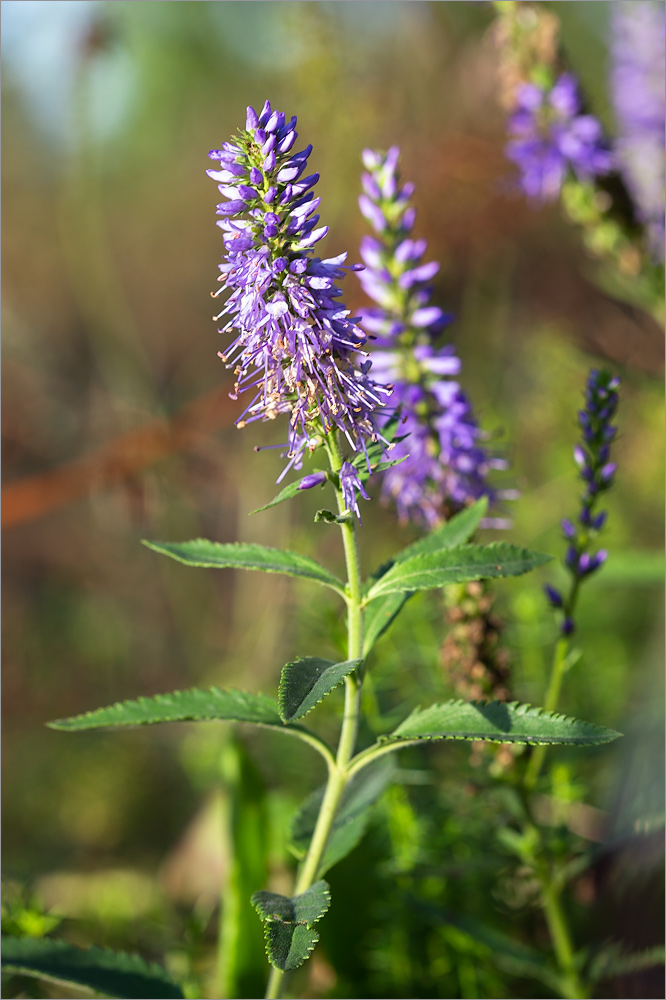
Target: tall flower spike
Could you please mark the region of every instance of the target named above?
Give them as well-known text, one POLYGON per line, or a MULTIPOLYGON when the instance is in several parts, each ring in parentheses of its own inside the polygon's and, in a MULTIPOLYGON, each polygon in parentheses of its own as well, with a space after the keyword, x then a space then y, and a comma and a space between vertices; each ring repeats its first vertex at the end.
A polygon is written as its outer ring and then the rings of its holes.
POLYGON ((500 460, 491 457, 480 443, 482 436, 466 396, 452 376, 459 374, 461 365, 451 346, 437 347, 434 342, 452 317, 431 303, 430 282, 440 268, 436 262, 423 262, 427 241, 411 237, 416 212, 410 203, 414 185, 400 184, 397 167, 400 149, 393 147, 386 153, 364 150, 363 194, 359 198, 360 209, 375 231, 376 237, 364 236, 360 252, 367 269, 358 274, 364 291, 378 306, 362 309, 361 323, 374 338, 373 373, 377 380, 394 386, 392 401, 399 410, 402 422, 398 435, 409 435, 391 450, 391 458, 408 457, 384 473, 382 494, 395 502, 401 519, 432 525, 484 494, 494 499, 496 494, 486 479, 491 468, 505 466, 500 460))
POLYGON ((581 106, 576 79, 566 72, 550 88, 532 83, 523 83, 516 94, 517 106, 508 123, 510 139, 506 147, 506 154, 521 170, 521 186, 528 197, 541 201, 556 200, 570 169, 582 180, 588 180, 607 173, 613 167, 613 157, 604 145, 601 125, 594 116, 581 114, 581 106))
POLYGON ((258 419, 272 419, 283 413, 289 415, 288 464, 280 479, 290 467, 301 468, 304 451, 316 449, 333 429, 341 431, 351 452, 365 452, 368 441, 377 439, 373 416, 390 394, 390 388, 375 384, 369 375, 370 361, 357 363, 358 354, 363 354, 367 337, 341 301, 336 281, 343 277, 345 254, 323 260, 313 255, 313 247, 328 231, 316 214, 320 201, 312 191, 320 175, 305 173, 312 146, 294 154, 292 150, 297 136, 295 116, 289 121, 267 101, 259 114, 249 106, 245 127, 234 139, 208 155, 220 165, 206 172, 217 183, 225 200, 216 207, 225 245, 218 294, 228 289, 231 293, 217 319, 228 317, 220 333, 236 332, 235 339, 220 356, 235 373, 234 398, 249 390, 252 399, 236 422, 239 427, 258 419))
POLYGON ((544 589, 551 606, 562 611, 561 629, 565 636, 574 632, 574 610, 578 589, 582 581, 596 571, 607 560, 607 552, 603 549, 592 552, 596 538, 606 522, 607 512, 596 510, 600 496, 612 486, 616 468, 615 464, 609 461, 611 444, 618 430, 611 423, 617 409, 620 380, 605 372, 592 369, 587 380, 584 408, 577 414, 583 440, 574 447, 574 459, 579 469, 579 476, 585 487, 576 524, 566 517, 561 523, 564 538, 567 543, 564 564, 571 576, 570 594, 566 597, 548 584, 544 589))
POLYGON ((619 131, 615 146, 618 162, 635 206, 638 219, 646 227, 649 249, 657 260, 664 261, 665 157, 665 16, 663 3, 633 2, 613 4, 612 70, 611 87, 619 131))

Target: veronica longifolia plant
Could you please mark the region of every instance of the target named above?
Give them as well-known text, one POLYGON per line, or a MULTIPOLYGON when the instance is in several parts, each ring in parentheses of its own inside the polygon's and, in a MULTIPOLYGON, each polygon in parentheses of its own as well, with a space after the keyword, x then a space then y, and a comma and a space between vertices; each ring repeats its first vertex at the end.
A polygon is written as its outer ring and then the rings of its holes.
POLYGON ((362 357, 366 337, 338 299, 344 256, 321 260, 311 248, 327 233, 317 222, 316 174, 303 177, 311 147, 293 154, 296 121, 266 105, 259 114, 249 107, 244 130, 211 155, 220 165, 210 173, 226 199, 218 206, 223 234, 222 289, 230 292, 221 315, 229 317, 222 329, 233 339, 221 354, 236 376, 232 398, 247 392, 250 399, 237 423, 285 417, 287 421, 287 469, 299 468, 307 453, 326 453, 328 469, 314 469, 284 488, 263 510, 316 486, 328 487, 337 502, 337 513, 321 509, 314 520, 336 525, 341 531, 346 580, 308 556, 255 544, 226 544, 201 539, 176 543, 146 542, 149 547, 190 567, 246 569, 300 577, 335 591, 347 609, 347 657, 338 663, 312 654, 292 660, 282 668, 278 697, 217 688, 183 691, 125 702, 51 724, 67 731, 179 721, 235 721, 269 728, 301 741, 322 756, 327 774, 324 786, 306 800, 293 825, 294 846, 302 859, 291 896, 258 888, 252 902, 265 925, 266 949, 272 967, 266 997, 280 997, 283 974, 305 962, 319 938, 315 926, 330 906, 330 893, 323 874, 361 840, 372 805, 389 779, 381 758, 404 746, 426 740, 468 739, 535 744, 592 744, 616 738, 612 731, 522 705, 479 704, 453 701, 415 709, 392 731, 358 745, 362 685, 374 642, 390 625, 410 593, 464 581, 519 575, 547 561, 549 557, 503 542, 486 545, 466 544, 486 511, 486 496, 390 559, 363 581, 357 533, 358 496, 369 499, 364 484, 370 473, 392 467, 393 459, 383 457, 396 427, 376 415, 389 396, 389 387, 372 381, 369 362, 362 357), (343 683, 344 705, 337 744, 334 748, 301 720, 343 683))

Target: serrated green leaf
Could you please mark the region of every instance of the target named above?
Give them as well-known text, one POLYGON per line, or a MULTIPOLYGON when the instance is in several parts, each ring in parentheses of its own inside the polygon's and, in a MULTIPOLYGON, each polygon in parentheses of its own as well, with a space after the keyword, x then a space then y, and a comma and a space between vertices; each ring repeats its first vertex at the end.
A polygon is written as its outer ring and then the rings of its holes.
POLYGON ((208 568, 237 568, 287 574, 285 575, 308 578, 344 594, 344 587, 341 581, 325 568, 309 557, 293 552, 267 547, 253 543, 232 543, 224 544, 201 539, 196 539, 191 541, 178 543, 164 543, 143 540, 143 544, 154 551, 168 556, 189 566, 208 568))
POLYGON ((276 920, 299 924, 304 924, 310 927, 320 920, 330 907, 330 889, 325 880, 319 880, 303 893, 293 897, 289 897, 263 890, 254 893, 251 900, 262 920, 276 920))
POLYGON ((550 561, 550 556, 521 548, 505 542, 496 542, 486 546, 474 545, 462 545, 416 555, 396 563, 371 586, 366 598, 366 603, 386 593, 434 589, 450 584, 475 580, 520 575, 550 561))
POLYGON ((280 716, 285 723, 293 722, 307 714, 331 692, 349 674, 361 665, 362 660, 358 659, 336 663, 332 661, 315 657, 304 657, 286 664, 282 671, 278 696, 280 716))
MULTIPOLYGON (((384 757, 369 765, 351 779, 343 794, 318 872, 320 876, 352 851, 362 839, 369 822, 372 808, 384 792, 391 780, 395 769, 393 763, 384 757)), ((325 790, 324 785, 310 795, 303 803, 293 820, 291 834, 292 847, 297 856, 303 857, 308 849, 319 813, 325 790)))
POLYGON ((284 971, 295 969, 307 959, 320 937, 312 926, 325 915, 330 905, 330 888, 324 880, 319 880, 303 893, 293 897, 287 897, 267 891, 255 892, 251 901, 265 925, 267 955, 271 964, 284 971))
POLYGON ((609 743, 622 735, 613 730, 530 706, 526 704, 494 702, 467 702, 452 700, 442 704, 436 704, 424 709, 417 708, 389 735, 380 737, 380 743, 445 739, 482 740, 494 742, 533 744, 562 744, 579 746, 609 743))
POLYGON ((596 955, 589 965, 586 976, 589 981, 594 982, 619 976, 631 974, 645 969, 664 965, 666 954, 664 946, 655 946, 641 951, 629 952, 616 943, 609 943, 605 949, 596 955))
POLYGON ((391 593, 372 601, 365 610, 363 656, 367 657, 370 651, 379 637, 386 632, 397 616, 408 599, 413 596, 413 592, 391 593))
POLYGON ((487 512, 488 499, 484 496, 423 536, 394 556, 393 562, 403 562, 412 557, 430 552, 453 548, 462 545, 470 539, 487 512))
POLYGON ((283 971, 290 971, 296 969, 308 959, 320 938, 315 928, 309 928, 304 924, 289 924, 278 921, 267 921, 264 926, 267 956, 271 965, 283 971))
POLYGON ((122 726, 137 726, 171 722, 194 721, 238 721, 273 727, 284 728, 276 701, 266 695, 249 693, 236 690, 224 691, 214 687, 206 690, 193 689, 120 702, 113 705, 88 712, 77 716, 48 723, 50 728, 61 730, 73 731, 122 726))
MULTIPOLYGON (((314 469, 305 476, 289 484, 285 487, 268 503, 261 507, 254 510, 250 511, 250 515, 269 509, 299 494, 307 492, 307 490, 300 490, 300 483, 310 475, 322 473, 324 470, 314 469)), ((320 485, 324 486, 326 481, 320 485)))
POLYGON ((155 963, 149 963, 139 956, 100 948, 80 949, 65 942, 51 939, 17 938, 2 935, 2 970, 81 986, 110 997, 141 1000, 181 1000, 184 994, 163 968, 155 963))

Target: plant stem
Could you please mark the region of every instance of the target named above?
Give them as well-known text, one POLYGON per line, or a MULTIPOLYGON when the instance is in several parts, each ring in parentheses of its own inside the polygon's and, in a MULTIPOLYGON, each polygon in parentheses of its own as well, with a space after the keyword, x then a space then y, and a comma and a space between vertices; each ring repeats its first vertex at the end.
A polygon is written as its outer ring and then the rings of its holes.
MULTIPOLYGON (((350 777, 348 766, 353 756, 357 737, 360 714, 362 679, 359 671, 345 677, 345 697, 344 712, 335 764, 330 764, 327 784, 310 845, 296 882, 294 894, 298 895, 306 891, 315 881, 341 799, 350 777)), ((354 520, 341 522, 341 527, 347 574, 347 622, 348 628, 347 659, 362 659, 364 631, 364 616, 362 606, 362 580, 357 536, 354 520)), ((337 475, 343 465, 335 433, 331 433, 325 438, 332 472, 337 475)), ((264 1000, 278 1000, 281 994, 283 971, 272 967, 264 1000)), ((337 488, 338 513, 343 515, 345 508, 342 491, 337 488)))
POLYGON ((566 918, 561 903, 559 890, 554 886, 550 880, 542 880, 542 898, 546 920, 558 963, 562 974, 562 983, 564 996, 569 1000, 584 1000, 587 996, 587 992, 579 979, 575 964, 575 958, 573 946, 566 918))
MULTIPOLYGON (((556 644, 549 684, 544 705, 544 710, 551 712, 557 708, 563 678, 566 671, 566 663, 569 644, 566 637, 561 637, 556 644)), ((539 777, 545 756, 546 748, 543 744, 536 747, 530 759, 525 772, 524 783, 526 788, 530 791, 534 789, 539 777)))

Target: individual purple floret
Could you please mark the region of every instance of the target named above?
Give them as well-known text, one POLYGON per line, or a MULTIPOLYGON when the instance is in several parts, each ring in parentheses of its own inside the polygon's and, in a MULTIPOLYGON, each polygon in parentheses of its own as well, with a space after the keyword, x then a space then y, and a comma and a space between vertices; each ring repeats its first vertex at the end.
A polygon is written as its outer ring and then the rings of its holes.
POLYGON ((649 249, 657 260, 664 261, 665 151, 665 44, 666 18, 663 3, 633 2, 613 4, 611 87, 619 131, 615 146, 618 162, 635 206, 638 219, 646 227, 649 249))
POLYGON ((607 173, 613 166, 612 154, 604 147, 601 123, 593 116, 581 114, 581 106, 576 81, 572 75, 564 73, 549 90, 534 83, 523 83, 517 93, 517 108, 508 121, 510 139, 506 147, 506 154, 521 170, 521 186, 528 197, 542 201, 555 200, 569 171, 573 170, 579 179, 588 180, 607 173))
POLYGON ((551 606, 563 611, 562 631, 565 636, 574 632, 574 610, 578 589, 582 581, 596 571, 608 558, 604 548, 591 553, 596 537, 605 524, 607 511, 595 511, 600 496, 612 486, 616 469, 615 463, 609 461, 611 443, 618 430, 611 423, 617 409, 620 380, 603 371, 592 369, 587 380, 584 409, 578 412, 578 421, 582 434, 582 441, 574 447, 574 458, 579 470, 579 475, 585 487, 576 524, 567 517, 561 521, 562 532, 567 544, 564 563, 572 578, 570 592, 566 598, 552 586, 546 585, 544 589, 551 606))
POLYGON ((235 373, 234 398, 249 390, 252 399, 236 422, 239 427, 258 419, 272 419, 283 413, 289 415, 288 468, 301 468, 303 453, 321 445, 324 435, 339 429, 352 452, 365 452, 367 442, 378 439, 374 415, 390 394, 390 388, 375 383, 369 376, 370 361, 357 362, 359 353, 364 354, 366 336, 339 298, 341 293, 335 282, 344 276, 346 254, 323 260, 313 255, 313 246, 327 234, 327 226, 318 226, 320 201, 312 191, 320 175, 305 173, 312 146, 294 154, 296 117, 287 122, 284 113, 272 109, 268 100, 259 114, 249 106, 245 129, 210 155, 220 166, 207 171, 225 199, 217 208, 226 250, 220 267, 222 287, 214 295, 228 289, 231 293, 218 317, 228 316, 221 333, 235 332, 235 339, 220 356, 235 373))
POLYGON ((356 470, 349 462, 345 461, 342 466, 340 472, 340 484, 343 496, 345 506, 347 510, 356 514, 360 523, 362 523, 358 504, 358 495, 367 500, 372 499, 365 490, 362 482, 356 470))
POLYGON ((453 376, 459 375, 461 364, 451 346, 437 347, 435 342, 452 317, 431 303, 431 281, 439 269, 437 262, 423 262, 427 241, 411 237, 416 212, 410 203, 414 185, 399 183, 397 167, 400 149, 393 147, 387 153, 365 150, 362 157, 366 172, 362 174, 363 193, 359 199, 360 210, 378 235, 363 237, 360 250, 366 269, 358 274, 364 291, 378 305, 362 309, 361 323, 374 339, 373 374, 375 380, 394 387, 391 404, 399 409, 401 420, 397 436, 409 435, 392 448, 389 458, 405 460, 384 472, 382 495, 395 501, 400 519, 432 525, 481 496, 496 497, 486 478, 491 468, 505 465, 490 456, 481 443, 483 437, 466 396, 453 376))

